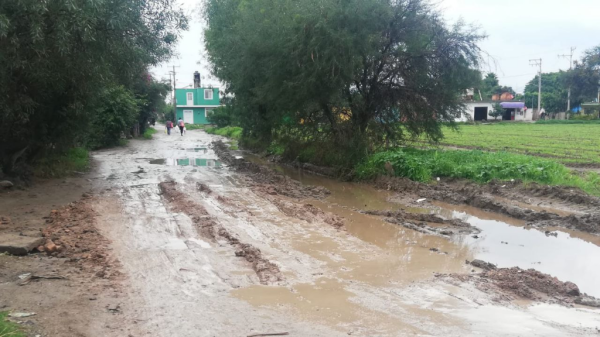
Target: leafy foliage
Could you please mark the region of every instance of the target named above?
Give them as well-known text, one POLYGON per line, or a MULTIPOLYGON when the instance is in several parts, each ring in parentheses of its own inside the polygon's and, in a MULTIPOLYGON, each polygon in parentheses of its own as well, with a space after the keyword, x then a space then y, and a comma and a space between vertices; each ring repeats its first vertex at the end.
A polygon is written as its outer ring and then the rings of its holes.
POLYGON ((504 114, 504 110, 500 104, 499 103, 495 103, 493 106, 493 110, 489 112, 488 113, 488 114, 496 119, 504 114))
POLYGON ((572 97, 579 102, 587 102, 597 98, 598 88, 600 81, 600 45, 586 51, 579 62, 576 61, 574 69, 568 73, 567 80, 568 84, 572 86, 572 97))
POLYGON ((305 1, 283 0, 207 0, 206 13, 208 27, 205 33, 206 48, 215 74, 227 85, 227 91, 234 94, 237 103, 244 111, 238 115, 245 134, 269 142, 274 135, 284 133, 301 140, 334 141, 338 147, 354 150, 357 146, 363 149, 373 144, 396 143, 424 132, 434 139, 441 138, 440 122, 451 122, 463 112, 459 95, 479 80, 479 72, 474 69, 479 63, 478 43, 482 36, 461 22, 448 27, 439 14, 422 0, 385 1, 381 0, 309 0, 305 1))
MULTIPOLYGON (((94 116, 102 97, 118 86, 132 93, 139 88, 140 78, 145 75, 148 67, 169 58, 179 30, 186 27, 186 17, 173 6, 174 0, 52 1, 2 0, 0 4, 0 154, 4 171, 17 171, 14 166, 23 158, 31 159, 50 150, 60 152, 68 148, 85 143, 91 125, 99 120, 94 116)), ((144 110, 148 105, 143 103, 138 106, 142 111, 139 118, 144 121, 144 110)), ((138 89, 140 98, 147 99, 152 96, 138 89)), ((132 123, 137 119, 127 116, 117 118, 132 123)), ((94 136, 93 142, 100 145, 97 141, 104 136, 94 136)))
POLYGON ((215 125, 219 128, 222 128, 231 125, 233 120, 233 109, 231 105, 227 106, 219 107, 213 110, 213 112, 209 115, 207 119, 209 123, 215 125))
MULTIPOLYGON (((543 108, 548 112, 562 112, 566 111, 568 96, 567 92, 568 88, 566 73, 562 71, 558 72, 552 73, 542 73, 542 92, 541 103, 543 108)), ((539 80, 537 75, 530 81, 529 81, 524 90, 524 95, 523 99, 527 102, 533 101, 537 109, 538 85, 539 80)), ((581 102, 577 100, 572 100, 571 106, 578 106, 581 102)))
POLYGON ((138 115, 138 107, 137 102, 132 93, 127 90, 122 86, 110 88, 105 90, 99 98, 98 107, 94 111, 91 121, 91 128, 92 132, 87 136, 88 141, 87 145, 92 149, 109 146, 113 146, 117 145, 122 133, 123 133, 133 125, 138 115))
POLYGON ((495 73, 488 73, 483 79, 480 84, 478 88, 479 89, 484 100, 491 100, 493 95, 499 95, 505 92, 508 92, 515 95, 515 91, 511 87, 507 86, 500 86, 498 78, 495 73))

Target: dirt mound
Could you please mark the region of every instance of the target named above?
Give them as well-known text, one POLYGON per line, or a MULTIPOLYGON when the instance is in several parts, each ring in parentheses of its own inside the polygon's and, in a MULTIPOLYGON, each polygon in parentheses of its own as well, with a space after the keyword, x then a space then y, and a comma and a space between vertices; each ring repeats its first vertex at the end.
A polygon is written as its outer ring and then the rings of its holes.
POLYGON ((306 186, 297 181, 266 167, 252 163, 241 158, 237 158, 232 155, 226 145, 220 141, 212 142, 213 149, 221 160, 237 171, 245 174, 250 180, 250 184, 255 188, 263 191, 267 191, 271 194, 280 194, 285 196, 299 199, 308 198, 322 199, 331 193, 326 188, 318 186, 306 186))
POLYGON ((475 234, 480 233, 481 230, 459 219, 446 219, 434 214, 412 213, 398 210, 396 211, 362 211, 362 213, 366 214, 386 217, 386 221, 395 224, 400 225, 405 227, 425 234, 436 235, 445 237, 457 234, 475 234), (435 224, 443 224, 443 227, 434 227, 429 225, 428 223, 435 224))
POLYGON ((457 279, 463 282, 473 282, 477 288, 487 293, 492 293, 498 295, 497 300, 511 300, 517 298, 522 298, 536 301, 569 305, 576 303, 593 306, 598 305, 598 300, 593 297, 581 293, 577 285, 569 281, 563 282, 552 276, 533 269, 523 270, 518 267, 508 268, 497 268, 493 265, 483 261, 476 260, 483 265, 488 266, 493 266, 481 273, 469 275, 459 274, 443 275, 438 273, 437 277, 449 277, 452 279, 457 279))
POLYGON ((208 213, 204 207, 188 199, 186 195, 176 189, 176 182, 162 182, 159 185, 163 197, 168 200, 172 208, 177 211, 187 214, 198 228, 200 233, 204 236, 216 241, 223 239, 236 249, 235 255, 243 258, 250 263, 253 269, 256 273, 261 283, 265 285, 273 284, 283 280, 284 278, 278 266, 262 256, 261 250, 251 245, 243 243, 236 237, 228 231, 213 218, 208 213))
POLYGON ((331 213, 322 211, 322 210, 310 204, 303 204, 303 205, 276 198, 269 198, 270 201, 283 213, 289 216, 295 217, 308 222, 313 223, 317 221, 322 221, 338 229, 344 229, 344 219, 331 213))
POLYGON ((49 226, 42 231, 47 243, 38 249, 50 255, 67 258, 69 262, 74 263, 82 270, 93 273, 96 277, 107 278, 112 278, 120 275, 117 261, 112 259, 107 252, 108 242, 98 231, 96 227, 96 214, 92 208, 93 197, 87 195, 80 201, 74 202, 67 206, 51 212, 50 216, 45 219, 49 226))

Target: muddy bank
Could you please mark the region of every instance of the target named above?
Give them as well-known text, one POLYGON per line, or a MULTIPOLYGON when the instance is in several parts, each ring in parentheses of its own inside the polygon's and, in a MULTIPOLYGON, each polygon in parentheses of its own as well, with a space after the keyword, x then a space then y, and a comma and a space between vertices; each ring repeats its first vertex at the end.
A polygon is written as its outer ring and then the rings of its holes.
POLYGON ((501 302, 510 301, 516 299, 525 299, 539 302, 552 303, 569 306, 575 304, 580 304, 595 307, 600 307, 600 300, 586 294, 581 293, 577 285, 568 281, 564 282, 550 275, 542 273, 534 269, 529 269, 525 270, 518 267, 506 268, 497 268, 492 264, 479 260, 475 260, 471 262, 467 262, 476 267, 484 269, 484 272, 473 274, 438 274, 435 276, 451 283, 456 283, 455 281, 472 283, 479 289, 484 292, 495 296, 495 300, 501 302))
MULTIPOLYGON (((512 186, 504 185, 498 186, 499 182, 486 185, 480 185, 469 183, 454 183, 424 184, 400 178, 379 177, 374 183, 377 187, 400 192, 409 192, 425 198, 457 204, 464 204, 488 211, 504 214, 516 219, 527 221, 534 227, 559 226, 596 234, 600 233, 600 213, 582 214, 574 214, 563 216, 544 210, 536 210, 513 205, 508 205, 497 200, 490 194, 500 190, 511 190, 512 186)), ((555 197, 566 203, 573 203, 574 210, 582 207, 572 200, 585 200, 588 206, 594 204, 597 198, 590 196, 584 197, 579 193, 573 192, 571 200, 562 188, 547 187, 551 191, 563 191, 544 197, 555 197)), ((515 186, 522 186, 516 190, 526 190, 541 194, 547 189, 537 185, 537 189, 524 188, 520 183, 511 183, 515 186)), ((515 197, 516 191, 504 193, 508 196, 515 197)))
MULTIPOLYGON (((251 266, 256 273, 259 279, 261 284, 268 285, 277 283, 284 280, 283 275, 277 265, 264 258, 260 249, 248 244, 242 242, 219 224, 217 220, 210 216, 204 207, 192 201, 183 193, 176 189, 176 182, 163 182, 158 185, 164 199, 168 201, 173 210, 187 214, 192 220, 202 235, 217 242, 221 239, 225 240, 230 245, 235 249, 235 256, 244 258, 251 266)), ((197 188, 206 191, 206 185, 201 185, 197 188)))
POLYGON ((327 196, 329 192, 326 188, 315 186, 306 186, 290 178, 271 169, 248 161, 242 158, 235 158, 229 151, 226 144, 221 141, 216 141, 212 143, 212 148, 220 159, 222 161, 238 172, 244 173, 249 180, 250 184, 257 189, 269 194, 275 193, 290 197, 299 199, 304 198, 310 198, 321 199, 327 196))
POLYGON ((118 261, 108 254, 109 242, 98 231, 96 227, 96 213, 91 206, 94 202, 94 198, 90 195, 86 194, 82 200, 51 212, 50 216, 46 218, 47 227, 42 232, 45 239, 45 244, 39 247, 38 250, 59 258, 66 258, 69 262, 74 264, 84 271, 90 272, 96 277, 110 279, 120 276, 118 261))
POLYGON ((390 211, 383 211, 372 210, 368 211, 364 211, 361 213, 385 217, 387 222, 403 226, 407 228, 415 230, 422 233, 446 237, 458 234, 477 234, 481 232, 481 230, 459 219, 446 219, 434 214, 412 213, 400 210, 390 211), (437 226, 432 226, 429 224, 434 224, 437 226))

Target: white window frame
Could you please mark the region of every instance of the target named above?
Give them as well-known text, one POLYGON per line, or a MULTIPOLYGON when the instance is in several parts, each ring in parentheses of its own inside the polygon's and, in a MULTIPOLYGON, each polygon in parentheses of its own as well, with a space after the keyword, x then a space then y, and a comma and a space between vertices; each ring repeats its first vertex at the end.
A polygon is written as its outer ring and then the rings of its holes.
POLYGON ((204 89, 204 99, 207 100, 212 100, 214 96, 213 89, 204 89), (209 94, 208 96, 206 95, 209 94))
POLYGON ((193 94, 193 92, 187 92, 186 95, 187 104, 189 105, 193 105, 194 101, 193 94))
POLYGON ((214 109, 215 108, 205 108, 205 116, 207 119, 210 111, 212 113, 214 109))

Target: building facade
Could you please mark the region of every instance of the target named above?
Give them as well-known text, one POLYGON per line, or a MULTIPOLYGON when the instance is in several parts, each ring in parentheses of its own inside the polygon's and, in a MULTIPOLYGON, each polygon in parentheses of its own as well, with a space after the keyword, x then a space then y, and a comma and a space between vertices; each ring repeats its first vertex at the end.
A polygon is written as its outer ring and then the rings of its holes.
POLYGON ((200 75, 196 72, 194 75, 194 88, 175 89, 176 107, 176 111, 177 119, 182 118, 186 124, 210 124, 206 118, 211 114, 212 110, 220 106, 219 88, 204 87, 200 87, 200 75))
POLYGON ((511 120, 516 121, 530 121, 534 118, 531 110, 526 108, 524 102, 516 101, 505 102, 485 101, 464 102, 465 108, 464 112, 460 117, 456 119, 457 122, 476 121, 481 121, 502 120, 509 121, 511 120), (504 115, 494 118, 488 114, 494 110, 494 104, 500 104, 504 110, 504 115))

